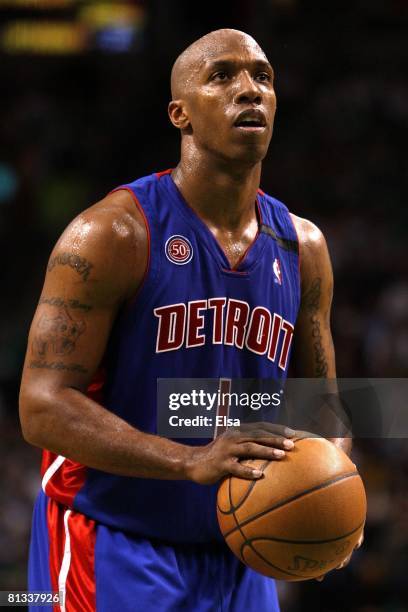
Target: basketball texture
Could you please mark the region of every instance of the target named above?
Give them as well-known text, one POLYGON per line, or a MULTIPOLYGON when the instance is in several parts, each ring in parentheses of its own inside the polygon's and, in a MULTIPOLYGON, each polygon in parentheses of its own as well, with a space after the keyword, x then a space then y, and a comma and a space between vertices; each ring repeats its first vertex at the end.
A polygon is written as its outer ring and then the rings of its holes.
POLYGON ((222 481, 218 491, 217 510, 219 525, 228 545, 241 561, 260 573, 280 580, 299 581, 318 577, 336 567, 352 552, 360 537, 366 517, 366 497, 363 483, 353 463, 345 453, 324 438, 304 438, 295 441, 295 448, 286 454, 285 459, 278 461, 253 460, 245 462, 263 470, 264 476, 255 482, 231 476, 222 481))

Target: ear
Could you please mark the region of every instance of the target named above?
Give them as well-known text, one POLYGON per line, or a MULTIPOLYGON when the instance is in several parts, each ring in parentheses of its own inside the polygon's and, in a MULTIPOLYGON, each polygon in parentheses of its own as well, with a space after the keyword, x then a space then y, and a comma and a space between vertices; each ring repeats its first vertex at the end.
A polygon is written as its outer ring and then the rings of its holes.
POLYGON ((171 121, 173 125, 177 128, 182 130, 187 128, 190 126, 190 122, 187 111, 185 107, 185 102, 182 100, 174 100, 169 103, 168 109, 168 113, 171 121))

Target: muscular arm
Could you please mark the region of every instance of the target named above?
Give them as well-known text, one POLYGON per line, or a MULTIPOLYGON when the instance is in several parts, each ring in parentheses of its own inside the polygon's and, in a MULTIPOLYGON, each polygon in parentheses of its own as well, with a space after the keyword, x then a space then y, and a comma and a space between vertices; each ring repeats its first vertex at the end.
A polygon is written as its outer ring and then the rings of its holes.
POLYGON ((251 479, 260 477, 263 472, 238 462, 239 458, 279 459, 294 445, 285 438, 293 437, 294 432, 281 431, 266 424, 257 424, 257 431, 228 432, 209 445, 195 447, 179 444, 165 438, 141 432, 87 396, 86 390, 103 358, 109 335, 118 312, 135 293, 145 272, 148 257, 146 229, 142 217, 127 191, 118 191, 83 213, 67 228, 54 249, 48 264, 44 286, 30 330, 20 393, 20 418, 24 437, 31 443, 96 469, 119 475, 165 479, 190 479, 204 484, 215 482, 228 473, 251 479))
MULTIPOLYGON (((295 350, 296 370, 300 376, 305 377, 327 378, 332 380, 331 385, 335 385, 334 379, 336 378, 335 356, 330 324, 330 317, 333 292, 333 276, 331 264, 326 242, 322 233, 317 227, 308 221, 292 215, 293 220, 299 237, 301 270, 301 303, 295 331, 295 350)), ((351 450, 351 438, 330 438, 333 442, 349 454, 351 450)))
POLYGON ((24 436, 30 442, 94 468, 117 474, 173 478, 183 477, 186 447, 142 433, 88 397, 84 394, 102 359, 113 323, 119 309, 134 293, 143 275, 147 261, 146 234, 143 222, 129 194, 120 192, 110 196, 85 212, 67 228, 51 254, 41 297, 31 326, 20 394, 20 417, 24 436))

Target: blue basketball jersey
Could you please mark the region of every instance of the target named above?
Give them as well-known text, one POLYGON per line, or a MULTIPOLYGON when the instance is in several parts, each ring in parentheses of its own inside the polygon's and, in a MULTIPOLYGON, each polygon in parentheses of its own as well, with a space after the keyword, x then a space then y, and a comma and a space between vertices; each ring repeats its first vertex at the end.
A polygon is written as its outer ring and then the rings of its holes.
MULTIPOLYGON (((285 380, 295 324, 300 302, 300 284, 297 235, 287 208, 279 201, 259 191, 256 202, 259 228, 256 238, 236 266, 232 269, 224 252, 207 226, 183 198, 172 178, 170 170, 145 177, 120 187, 129 191, 144 217, 148 233, 149 249, 148 267, 142 284, 132 304, 121 312, 112 331, 104 362, 107 376, 91 385, 89 393, 108 409, 144 432, 157 433, 157 378, 263 378, 285 380)), ((216 486, 206 486, 187 481, 170 481, 121 477, 84 467, 67 459, 45 452, 43 467, 43 488, 47 495, 103 524, 146 537, 172 542, 207 542, 222 538, 216 519, 216 486)), ((190 443, 203 444, 209 440, 197 440, 190 443)))

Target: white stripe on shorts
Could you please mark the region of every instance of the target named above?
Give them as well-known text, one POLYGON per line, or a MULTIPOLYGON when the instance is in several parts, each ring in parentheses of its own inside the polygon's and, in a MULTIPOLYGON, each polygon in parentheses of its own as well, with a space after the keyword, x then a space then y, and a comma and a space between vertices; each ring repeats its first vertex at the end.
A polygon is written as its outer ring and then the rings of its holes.
POLYGON ((70 536, 68 522, 69 517, 71 513, 71 510, 66 510, 64 514, 65 541, 63 558, 58 579, 58 587, 60 599, 60 608, 61 612, 65 612, 66 583, 71 561, 71 553, 70 536))
POLYGON ((58 470, 65 460, 65 457, 59 455, 48 468, 45 473, 42 480, 42 489, 46 494, 46 486, 49 481, 56 472, 58 470))

